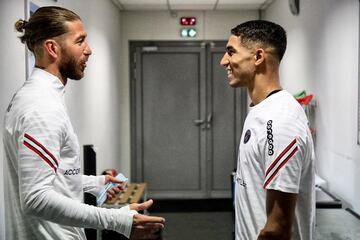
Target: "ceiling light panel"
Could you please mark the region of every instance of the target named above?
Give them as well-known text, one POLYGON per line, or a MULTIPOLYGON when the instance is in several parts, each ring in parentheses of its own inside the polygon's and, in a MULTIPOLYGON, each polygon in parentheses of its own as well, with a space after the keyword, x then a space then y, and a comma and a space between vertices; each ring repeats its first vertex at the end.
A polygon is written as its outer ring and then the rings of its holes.
POLYGON ((167 0, 116 0, 125 8, 122 10, 167 10, 167 0))
POLYGON ((273 0, 212 0, 155 0, 113 0, 114 2, 118 2, 121 10, 168 10, 168 6, 167 2, 169 1, 170 9, 173 10, 257 10, 261 7, 269 5, 273 0))
POLYGON ((211 10, 213 9, 215 4, 216 4, 216 0, 195 0, 197 1, 191 0, 169 0, 170 5, 171 9, 176 10, 211 10))
POLYGON ((219 0, 216 10, 256 10, 260 8, 267 0, 219 0))
POLYGON ((235 4, 239 5, 246 4, 246 5, 251 4, 261 4, 267 1, 265 0, 219 0, 219 4, 232 4, 237 5, 235 4))

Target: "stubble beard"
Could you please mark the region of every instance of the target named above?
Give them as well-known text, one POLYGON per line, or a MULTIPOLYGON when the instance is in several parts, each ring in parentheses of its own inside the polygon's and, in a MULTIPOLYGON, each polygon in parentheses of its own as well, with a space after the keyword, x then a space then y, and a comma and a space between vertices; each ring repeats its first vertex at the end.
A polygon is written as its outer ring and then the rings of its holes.
POLYGON ((67 79, 69 78, 75 80, 80 80, 84 75, 84 70, 80 65, 80 63, 77 63, 74 57, 66 53, 66 51, 63 51, 62 54, 63 58, 59 66, 59 71, 63 78, 67 79))

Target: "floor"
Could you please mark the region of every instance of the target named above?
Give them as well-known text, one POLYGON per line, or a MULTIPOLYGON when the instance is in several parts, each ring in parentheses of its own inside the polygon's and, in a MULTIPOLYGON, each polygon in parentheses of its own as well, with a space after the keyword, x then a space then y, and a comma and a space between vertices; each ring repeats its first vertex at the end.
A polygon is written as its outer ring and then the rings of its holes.
POLYGON ((155 201, 154 204, 150 210, 150 214, 164 217, 166 220, 166 226, 162 234, 161 240, 180 240, 195 239, 200 240, 205 239, 210 240, 215 239, 219 240, 224 239, 234 239, 234 224, 233 222, 234 216, 231 199, 214 199, 198 200, 192 199, 194 200, 163 200, 155 201))
POLYGON ((233 239, 233 235, 234 229, 232 213, 230 212, 178 212, 174 213, 158 213, 160 214, 152 213, 164 217, 166 220, 166 227, 163 232, 162 236, 162 240, 189 240, 193 239, 200 240, 204 239, 208 240, 217 239, 215 240, 226 239, 233 239))
MULTIPOLYGON (((162 234, 161 240, 234 240, 234 215, 231 199, 208 199, 206 200, 155 200, 154 204, 150 210, 150 215, 163 216, 166 220, 166 226, 162 234)), ((316 229, 316 240, 360 240, 360 216, 350 210, 346 209, 337 198, 330 195, 325 192, 317 192, 316 229)), ((102 231, 102 237, 98 238, 104 240, 126 239, 118 234, 110 231, 102 231)))
MULTIPOLYGON (((165 217, 166 221, 166 227, 162 235, 162 240, 223 240, 227 239, 232 240, 233 238, 234 225, 232 212, 174 212, 170 213, 153 213, 151 214, 165 217)), ((317 220, 316 229, 316 240, 360 240, 360 220, 355 217, 343 209, 318 209, 316 216, 317 220)))
POLYGON ((319 240, 360 240, 360 219, 349 212, 343 209, 317 209, 316 220, 316 239, 319 240))

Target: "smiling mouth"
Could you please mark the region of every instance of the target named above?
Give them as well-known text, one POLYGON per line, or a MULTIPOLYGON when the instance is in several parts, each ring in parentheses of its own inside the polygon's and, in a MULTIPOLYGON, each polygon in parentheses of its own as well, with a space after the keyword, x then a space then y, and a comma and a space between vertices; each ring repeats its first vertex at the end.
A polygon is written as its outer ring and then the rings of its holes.
POLYGON ((232 70, 231 69, 227 69, 227 77, 229 78, 232 74, 232 70))

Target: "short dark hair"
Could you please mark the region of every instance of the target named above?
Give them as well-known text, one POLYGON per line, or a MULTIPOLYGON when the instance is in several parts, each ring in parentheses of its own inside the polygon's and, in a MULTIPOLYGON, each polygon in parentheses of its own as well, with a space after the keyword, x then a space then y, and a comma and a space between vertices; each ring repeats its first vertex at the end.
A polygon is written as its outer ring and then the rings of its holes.
POLYGON ((254 20, 248 21, 240 24, 231 30, 231 34, 240 37, 241 43, 247 47, 251 47, 255 44, 259 44, 264 47, 269 46, 275 48, 275 53, 279 59, 281 61, 285 52, 287 43, 286 32, 281 26, 272 22, 263 20, 254 20))
POLYGON ((26 44, 30 51, 34 52, 35 47, 46 39, 62 35, 68 31, 67 27, 65 23, 77 20, 81 20, 79 16, 73 12, 67 9, 59 7, 53 6, 49 6, 45 7, 42 7, 36 10, 30 18, 26 21, 21 19, 16 22, 15 25, 16 30, 23 33, 23 35, 19 37, 22 43, 26 43, 26 44))

